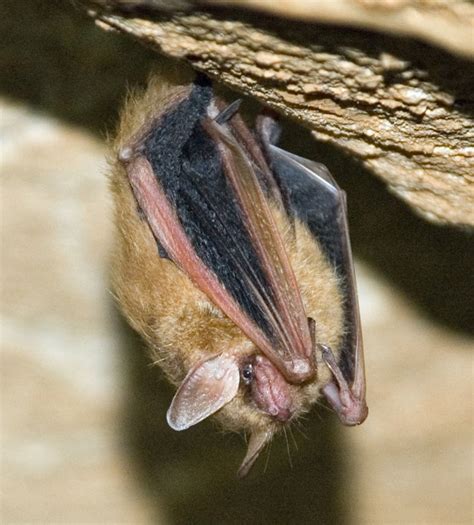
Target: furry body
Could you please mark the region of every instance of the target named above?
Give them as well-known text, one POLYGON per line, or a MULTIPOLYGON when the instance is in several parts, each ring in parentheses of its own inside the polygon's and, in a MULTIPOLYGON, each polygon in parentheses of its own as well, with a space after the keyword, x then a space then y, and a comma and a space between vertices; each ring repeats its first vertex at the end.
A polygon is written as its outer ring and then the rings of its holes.
MULTIPOLYGON (((113 288, 123 312, 131 324, 147 341, 153 360, 157 362, 172 383, 179 386, 190 370, 206 358, 226 352, 238 357, 239 366, 254 358, 255 368, 265 382, 265 362, 258 347, 193 282, 157 245, 157 241, 137 204, 125 165, 118 159, 130 156, 130 147, 150 126, 158 112, 164 113, 190 96, 190 88, 188 78, 165 82, 161 76, 152 78, 145 93, 130 98, 123 112, 118 133, 113 145, 110 180, 115 206, 115 221, 117 233, 113 262, 113 288)), ((346 329, 344 286, 324 251, 306 225, 297 218, 289 217, 278 203, 269 197, 269 206, 295 277, 306 316, 316 321, 316 342, 329 346, 338 361, 346 329)), ((320 398, 322 389, 332 380, 332 373, 322 357, 319 347, 315 346, 316 375, 298 385, 288 381, 278 372, 272 372, 276 383, 280 382, 282 395, 289 399, 290 415, 277 419, 259 408, 258 388, 251 391, 242 380, 237 394, 214 415, 223 427, 231 430, 265 434, 265 443, 274 432, 308 410, 320 398)))

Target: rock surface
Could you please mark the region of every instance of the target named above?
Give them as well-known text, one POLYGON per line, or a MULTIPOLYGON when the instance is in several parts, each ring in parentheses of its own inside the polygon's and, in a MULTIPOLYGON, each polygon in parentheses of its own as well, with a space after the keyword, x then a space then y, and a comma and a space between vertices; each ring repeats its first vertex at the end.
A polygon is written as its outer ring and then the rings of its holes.
MULTIPOLYGON (((324 13, 325 2, 318 0, 301 0, 292 7, 312 3, 314 16, 286 18, 285 10, 292 11, 288 2, 273 8, 266 2, 229 2, 233 8, 217 10, 212 0, 182 13, 181 6, 163 11, 161 3, 153 0, 92 0, 93 5, 106 5, 106 9, 89 11, 101 28, 123 32, 165 55, 182 60, 232 89, 254 98, 263 104, 309 128, 317 139, 333 144, 356 158, 387 183, 389 189, 427 219, 434 222, 474 226, 474 121, 472 117, 474 65, 468 58, 454 55, 405 36, 411 22, 437 34, 432 16, 451 26, 442 34, 471 35, 474 30, 474 7, 464 2, 413 1, 359 0, 338 0, 331 5, 346 4, 340 9, 347 17, 346 23, 351 25, 349 4, 366 13, 365 29, 379 19, 389 23, 395 12, 400 16, 391 34, 318 23, 318 5, 324 13), (261 8, 277 17, 245 10, 241 6, 261 8)), ((465 37, 466 47, 472 56, 472 38, 465 37)))
POLYGON ((130 463, 121 450, 120 425, 121 376, 111 298, 107 288, 107 262, 111 239, 110 207, 105 178, 104 146, 95 139, 44 116, 3 100, 1 104, 2 240, 1 264, 2 328, 1 406, 2 420, 2 495, 4 499, 0 513, 2 523, 146 523, 147 511, 130 475, 130 463))

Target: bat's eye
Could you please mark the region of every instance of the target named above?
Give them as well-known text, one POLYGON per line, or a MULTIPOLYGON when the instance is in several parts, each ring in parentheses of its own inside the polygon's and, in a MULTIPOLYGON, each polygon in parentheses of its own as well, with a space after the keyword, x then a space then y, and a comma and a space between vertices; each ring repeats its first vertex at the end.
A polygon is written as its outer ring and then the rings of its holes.
POLYGON ((253 377, 253 367, 251 363, 247 363, 243 368, 241 372, 242 379, 244 383, 248 385, 252 381, 253 377))

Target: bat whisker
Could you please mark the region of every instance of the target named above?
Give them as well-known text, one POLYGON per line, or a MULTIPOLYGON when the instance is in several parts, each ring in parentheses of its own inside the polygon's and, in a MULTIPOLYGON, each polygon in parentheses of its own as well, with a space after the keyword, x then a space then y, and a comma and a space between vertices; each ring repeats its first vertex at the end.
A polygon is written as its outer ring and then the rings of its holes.
POLYGON ((297 443, 291 427, 292 426, 288 426, 288 431, 292 440, 293 443, 295 447, 295 450, 298 451, 298 445, 297 443))
POLYGON ((293 468, 293 465, 291 457, 289 442, 287 434, 286 427, 283 427, 283 432, 285 439, 287 452, 290 468, 293 468))
POLYGON ((302 430, 302 423, 298 421, 295 421, 295 429, 307 440, 309 440, 309 436, 302 430))
POLYGON ((267 450, 266 458, 264 466, 264 475, 267 471, 267 469, 269 462, 269 460, 271 452, 273 441, 274 440, 271 440, 267 450))
POLYGON ((323 409, 328 412, 332 413, 336 413, 336 412, 332 407, 325 403, 318 400, 317 400, 315 404, 319 407, 323 409))

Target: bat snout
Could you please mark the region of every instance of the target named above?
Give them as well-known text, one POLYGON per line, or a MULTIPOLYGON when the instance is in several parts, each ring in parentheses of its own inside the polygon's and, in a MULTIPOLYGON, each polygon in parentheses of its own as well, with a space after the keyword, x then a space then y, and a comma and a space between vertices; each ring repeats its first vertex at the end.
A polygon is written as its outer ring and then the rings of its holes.
POLYGON ((269 415, 276 420, 283 423, 287 422, 293 416, 294 410, 290 386, 279 371, 266 357, 260 355, 255 358, 253 369, 253 380, 251 386, 252 397, 258 408, 269 415))
POLYGON ((272 415, 278 422, 283 423, 287 423, 292 417, 294 413, 294 411, 288 407, 279 407, 274 410, 275 411, 269 415, 272 415))

